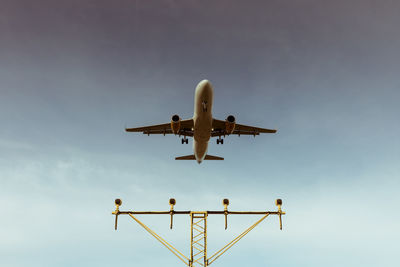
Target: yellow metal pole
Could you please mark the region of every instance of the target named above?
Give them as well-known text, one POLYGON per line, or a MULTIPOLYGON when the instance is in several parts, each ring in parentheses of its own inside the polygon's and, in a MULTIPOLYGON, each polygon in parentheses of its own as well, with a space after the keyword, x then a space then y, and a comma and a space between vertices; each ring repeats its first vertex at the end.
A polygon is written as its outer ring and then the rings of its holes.
POLYGON ((239 241, 252 230, 267 217, 270 215, 278 215, 280 223, 280 228, 282 231, 282 215, 287 214, 281 210, 282 199, 276 199, 276 204, 278 207, 278 211, 228 211, 229 199, 223 199, 224 211, 175 211, 173 206, 177 203, 175 199, 171 198, 170 201, 170 211, 120 211, 119 208, 122 202, 119 198, 115 200, 116 209, 112 214, 116 216, 115 221, 115 229, 117 229, 118 216, 122 214, 127 214, 176 256, 183 262, 190 267, 195 267, 199 265, 204 267, 209 265, 212 263, 239 241), (180 214, 190 214, 191 224, 191 238, 190 259, 174 247, 134 216, 132 215, 143 215, 146 214, 168 214, 171 216, 170 221, 170 227, 172 230, 173 224, 173 216, 180 214), (227 227, 227 216, 230 214, 255 215, 265 215, 233 240, 219 250, 209 258, 207 258, 207 218, 209 214, 222 214, 225 218, 225 230, 227 227))
POLYGON ((191 220, 191 260, 190 258, 191 266, 196 266, 197 264, 203 266, 207 266, 207 237, 207 212, 190 212, 191 220))

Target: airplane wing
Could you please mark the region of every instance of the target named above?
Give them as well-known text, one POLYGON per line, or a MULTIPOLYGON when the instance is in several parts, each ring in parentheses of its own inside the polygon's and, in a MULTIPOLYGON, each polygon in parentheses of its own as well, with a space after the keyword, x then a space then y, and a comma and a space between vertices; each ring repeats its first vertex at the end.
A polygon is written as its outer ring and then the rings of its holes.
MULTIPOLYGON (((277 130, 273 129, 268 129, 251 126, 244 125, 240 124, 235 124, 234 130, 230 135, 235 134, 239 136, 242 135, 251 135, 255 136, 260 134, 261 133, 276 133, 277 130)), ((211 134, 212 137, 224 135, 228 135, 225 130, 226 128, 226 122, 222 120, 213 119, 213 130, 211 134)))
MULTIPOLYGON (((128 132, 141 132, 148 135, 153 134, 173 134, 171 127, 171 123, 164 123, 166 124, 161 124, 148 126, 133 128, 126 128, 125 131, 128 132)), ((193 119, 188 119, 186 120, 181 120, 180 125, 179 135, 192 136, 193 136, 193 119)))

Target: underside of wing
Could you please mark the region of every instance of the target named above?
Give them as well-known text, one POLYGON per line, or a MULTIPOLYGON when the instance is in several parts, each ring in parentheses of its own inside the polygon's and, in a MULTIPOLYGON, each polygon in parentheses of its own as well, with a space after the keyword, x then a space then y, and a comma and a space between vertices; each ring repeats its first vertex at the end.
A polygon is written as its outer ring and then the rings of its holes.
MULTIPOLYGON (((125 131, 128 132, 141 132, 148 135, 153 134, 172 134, 174 133, 171 126, 171 123, 167 123, 163 124, 153 125, 148 126, 133 128, 126 128, 125 131)), ((180 121, 180 125, 178 131, 175 133, 179 135, 189 136, 193 136, 193 119, 186 119, 188 120, 184 120, 180 121)))
POLYGON ((226 135, 230 135, 235 134, 240 136, 241 135, 251 135, 255 136, 260 134, 261 133, 275 133, 278 131, 274 129, 259 128, 259 127, 250 126, 234 123, 233 126, 233 130, 229 128, 229 122, 215 119, 213 121, 213 130, 211 134, 212 137, 226 135))
POLYGON ((275 133, 278 131, 275 129, 270 129, 262 128, 251 126, 237 124, 236 123, 235 128, 232 134, 239 134, 237 135, 244 134, 253 135, 257 135, 261 133, 275 133))

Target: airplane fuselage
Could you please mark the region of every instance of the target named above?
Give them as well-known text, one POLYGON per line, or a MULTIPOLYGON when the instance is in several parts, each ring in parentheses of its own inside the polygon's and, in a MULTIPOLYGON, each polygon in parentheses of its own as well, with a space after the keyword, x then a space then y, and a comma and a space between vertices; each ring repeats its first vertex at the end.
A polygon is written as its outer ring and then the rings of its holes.
POLYGON ((189 155, 175 157, 175 160, 196 160, 199 164, 204 160, 223 160, 225 158, 208 154, 208 144, 211 137, 218 137, 215 144, 223 144, 224 138, 230 135, 248 135, 257 136, 261 133, 275 133, 277 130, 245 125, 236 123, 236 118, 232 115, 227 116, 225 120, 216 119, 212 117, 213 94, 213 88, 211 84, 208 80, 203 80, 196 86, 194 100, 194 113, 192 118, 182 120, 177 114, 173 115, 170 122, 161 124, 130 128, 125 128, 125 132, 141 132, 146 135, 161 134, 173 134, 182 136, 182 144, 188 144, 188 136, 193 138, 193 154, 189 155))
POLYGON ((197 86, 195 92, 193 122, 194 120, 194 135, 193 148, 195 157, 198 163, 201 163, 204 159, 207 153, 208 145, 209 140, 211 136, 212 124, 213 120, 212 113, 213 93, 213 89, 211 84, 206 80, 202 80, 197 86))

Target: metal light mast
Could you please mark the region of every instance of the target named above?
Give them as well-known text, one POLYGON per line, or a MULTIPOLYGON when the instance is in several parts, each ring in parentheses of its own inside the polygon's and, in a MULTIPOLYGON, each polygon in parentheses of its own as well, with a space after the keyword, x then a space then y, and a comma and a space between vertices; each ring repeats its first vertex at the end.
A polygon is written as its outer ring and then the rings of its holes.
POLYGON ((240 240, 266 218, 270 215, 275 215, 279 216, 280 228, 282 231, 282 220, 281 216, 286 214, 281 210, 282 200, 277 198, 276 203, 278 210, 276 211, 228 211, 229 199, 223 199, 224 211, 175 211, 173 206, 177 203, 175 199, 171 198, 169 201, 170 207, 170 211, 120 211, 119 208, 122 204, 121 199, 115 199, 116 210, 111 214, 115 215, 115 230, 117 230, 118 216, 121 215, 128 215, 168 249, 183 262, 189 267, 202 266, 207 266, 212 263, 240 240), (191 229, 191 238, 190 257, 186 256, 157 234, 133 215, 149 215, 147 214, 166 215, 170 215, 170 227, 172 230, 173 224, 173 215, 179 215, 186 214, 190 215, 191 229), (225 229, 227 229, 227 219, 228 215, 263 215, 261 218, 230 242, 211 256, 208 256, 207 245, 207 217, 210 215, 217 215, 215 214, 224 215, 225 219, 225 229))

